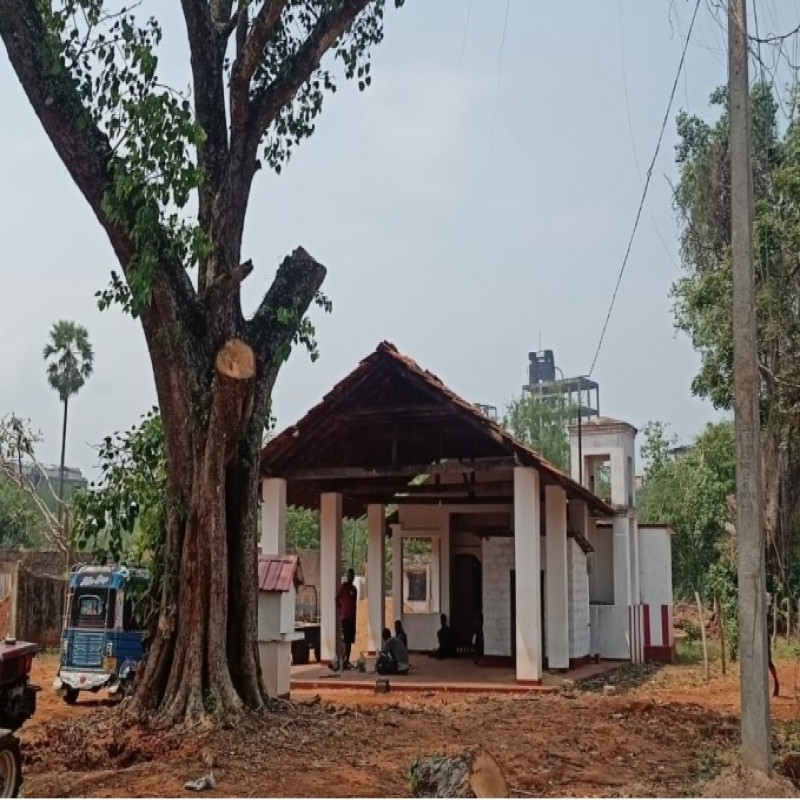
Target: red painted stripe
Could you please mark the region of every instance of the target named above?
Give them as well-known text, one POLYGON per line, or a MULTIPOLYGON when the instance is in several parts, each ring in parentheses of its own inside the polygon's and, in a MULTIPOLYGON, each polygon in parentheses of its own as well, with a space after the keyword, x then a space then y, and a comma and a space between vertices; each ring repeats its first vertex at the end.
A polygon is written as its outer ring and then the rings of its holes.
POLYGON ((669 606, 663 604, 661 607, 662 646, 667 646, 669 643, 669 606))
POLYGON ((644 625, 644 647, 650 647, 652 643, 651 641, 650 618, 650 606, 646 604, 643 605, 644 625))

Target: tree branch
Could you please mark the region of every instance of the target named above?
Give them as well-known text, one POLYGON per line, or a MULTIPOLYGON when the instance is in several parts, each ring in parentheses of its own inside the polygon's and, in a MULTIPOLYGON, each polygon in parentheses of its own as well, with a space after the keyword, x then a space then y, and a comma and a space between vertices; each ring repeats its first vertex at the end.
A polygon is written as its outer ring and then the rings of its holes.
POLYGON ((207 290, 204 300, 210 318, 214 317, 225 301, 253 271, 253 265, 252 260, 248 260, 230 272, 221 274, 207 290))
MULTIPOLYGON (((250 96, 250 84, 263 52, 288 0, 264 0, 263 4, 256 15, 240 49, 237 50, 237 57, 232 70, 230 86, 231 124, 235 129, 241 129, 246 122, 250 96)), ((247 12, 240 7, 240 13, 245 20, 245 32, 247 12)))
POLYGON ((211 0, 210 7, 210 11, 212 22, 216 25, 218 29, 230 27, 228 34, 235 28, 238 15, 244 3, 239 0, 239 8, 233 18, 231 18, 234 0, 211 0))
MULTIPOLYGON (((131 205, 123 209, 124 218, 113 222, 103 210, 103 200, 114 182, 115 171, 124 172, 124 166, 114 154, 107 138, 98 127, 83 104, 71 76, 63 70, 56 75, 50 67, 54 49, 60 46, 47 29, 35 0, 0 0, 0 37, 4 41, 10 62, 35 112, 61 160, 103 227, 126 276, 130 278, 138 247, 135 235, 138 207, 131 205)), ((199 341, 204 325, 197 295, 182 263, 172 255, 172 243, 166 229, 158 232, 159 267, 153 277, 152 300, 142 311, 142 321, 151 354, 158 350, 181 348, 181 363, 186 364, 200 348, 199 341), (168 339, 162 335, 166 331, 179 334, 168 339)), ((159 399, 168 404, 169 398, 165 379, 159 391, 159 399)))
MULTIPOLYGON (((26 94, 47 135, 68 171, 108 235, 123 268, 127 269, 136 251, 136 245, 131 234, 137 209, 129 209, 129 218, 118 224, 111 222, 102 209, 104 196, 113 182, 114 167, 120 167, 107 138, 94 123, 89 113, 83 105, 70 76, 63 73, 55 74, 48 68, 45 57, 53 41, 33 0, 0 0, 0 37, 4 41, 9 59, 26 94)), ((162 262, 169 276, 172 290, 184 301, 189 302, 194 290, 182 264, 166 257, 162 262)), ((163 246, 165 254, 169 247, 165 232, 163 246)))
POLYGON ((311 76, 319 65, 323 56, 331 46, 350 26, 372 0, 343 0, 340 4, 321 16, 306 40, 294 55, 286 61, 286 67, 274 81, 258 93, 252 101, 247 121, 247 136, 250 146, 256 151, 260 139, 281 110, 294 96, 299 89, 311 76))
MULTIPOLYGON (((214 9, 210 8, 207 0, 181 0, 190 49, 196 119, 207 136, 198 148, 198 165, 202 172, 204 179, 199 191, 198 221, 205 232, 211 230, 214 200, 218 193, 227 169, 228 149, 228 136, 222 64, 224 57, 227 38, 220 35, 211 15, 215 9, 220 12, 219 3, 214 3, 214 9)), ((201 289, 204 282, 201 274, 201 289)))
POLYGON ((282 324, 279 311, 290 310, 297 317, 302 317, 316 296, 325 278, 326 269, 308 254, 302 247, 298 247, 292 254, 284 259, 270 288, 252 319, 246 323, 247 340, 253 344, 259 364, 268 371, 274 369, 277 374, 278 365, 273 363, 274 354, 291 342, 296 332, 296 328, 282 324))

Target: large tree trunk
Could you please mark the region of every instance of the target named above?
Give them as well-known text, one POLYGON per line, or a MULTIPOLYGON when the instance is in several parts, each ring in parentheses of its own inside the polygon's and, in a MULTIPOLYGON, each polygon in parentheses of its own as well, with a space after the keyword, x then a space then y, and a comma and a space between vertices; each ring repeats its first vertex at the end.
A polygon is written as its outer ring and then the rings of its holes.
POLYGON ((130 710, 136 714, 152 711, 165 722, 197 721, 207 714, 228 714, 260 706, 264 699, 256 648, 256 563, 254 515, 257 502, 258 447, 249 446, 247 431, 253 418, 256 366, 253 349, 240 339, 229 340, 218 354, 206 412, 191 422, 191 452, 172 454, 170 444, 181 439, 172 433, 187 426, 187 420, 163 416, 168 455, 181 460, 174 472, 191 477, 188 508, 180 509, 181 498, 169 497, 167 544, 163 556, 167 571, 158 628, 137 684, 130 710), (179 556, 177 572, 168 565, 179 556), (236 615, 228 615, 229 607, 236 607, 236 615))

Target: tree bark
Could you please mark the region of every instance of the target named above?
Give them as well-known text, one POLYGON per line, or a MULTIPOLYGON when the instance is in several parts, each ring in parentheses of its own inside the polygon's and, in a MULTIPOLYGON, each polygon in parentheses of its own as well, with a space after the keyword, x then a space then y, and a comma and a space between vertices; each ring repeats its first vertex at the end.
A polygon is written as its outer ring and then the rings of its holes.
POLYGON ((485 751, 480 750, 476 752, 468 751, 456 756, 434 756, 415 760, 411 767, 411 788, 413 797, 493 798, 509 797, 509 789, 501 770, 492 756, 485 751))
MULTIPOLYGON (((187 513, 171 520, 170 527, 178 528, 171 545, 180 553, 179 584, 171 586, 172 602, 166 599, 154 642, 148 656, 130 709, 135 713, 158 709, 164 722, 196 721, 208 713, 230 714, 240 711, 245 704, 257 708, 263 701, 257 659, 248 656, 247 649, 255 655, 255 628, 249 632, 253 635, 236 639, 232 653, 229 647, 229 607, 231 603, 229 580, 232 563, 241 567, 241 559, 231 559, 240 550, 236 543, 247 538, 228 509, 242 497, 236 493, 228 498, 230 469, 237 470, 240 436, 252 419, 256 376, 256 360, 251 346, 234 337, 225 344, 216 357, 208 411, 192 436, 192 450, 183 457, 191 463, 191 494, 187 513), (229 664, 238 665, 232 673, 229 664)), ((255 591, 251 597, 241 597, 245 604, 235 606, 247 615, 255 605, 255 591)), ((165 433, 185 421, 164 418, 165 433)))
POLYGON ((68 398, 65 397, 63 402, 64 408, 63 413, 62 432, 59 479, 59 491, 58 495, 59 505, 58 513, 60 521, 63 523, 63 494, 64 476, 65 456, 66 438, 68 411, 68 398))

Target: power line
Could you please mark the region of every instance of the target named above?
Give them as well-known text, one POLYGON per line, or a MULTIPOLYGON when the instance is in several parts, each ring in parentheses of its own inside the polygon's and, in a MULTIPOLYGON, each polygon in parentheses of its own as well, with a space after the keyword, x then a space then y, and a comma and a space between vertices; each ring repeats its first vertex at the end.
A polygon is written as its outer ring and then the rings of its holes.
POLYGON ((472 4, 472 0, 469 0, 463 34, 461 49, 458 65, 460 67, 464 56, 467 37, 471 12, 472 4))
POLYGON ((692 33, 699 9, 702 0, 697 0, 686 37, 664 117, 658 138, 654 154, 647 171, 646 178, 631 234, 612 296, 608 311, 601 333, 588 375, 591 376, 598 359, 624 272, 626 268, 645 202, 653 171, 659 152, 664 133, 669 120, 670 114, 692 33))
POLYGON ((507 0, 506 5, 499 58, 498 67, 496 93, 492 123, 490 145, 490 160, 493 153, 494 147, 495 130, 499 101, 503 59, 509 16, 511 0, 507 0))
MULTIPOLYGON (((623 84, 628 127, 635 165, 640 183, 642 179, 631 115, 629 97, 624 39, 623 18, 623 0, 619 0, 620 41, 623 84)), ((651 205, 648 200, 647 205, 653 227, 671 262, 677 269, 678 265, 658 225, 651 205)))

